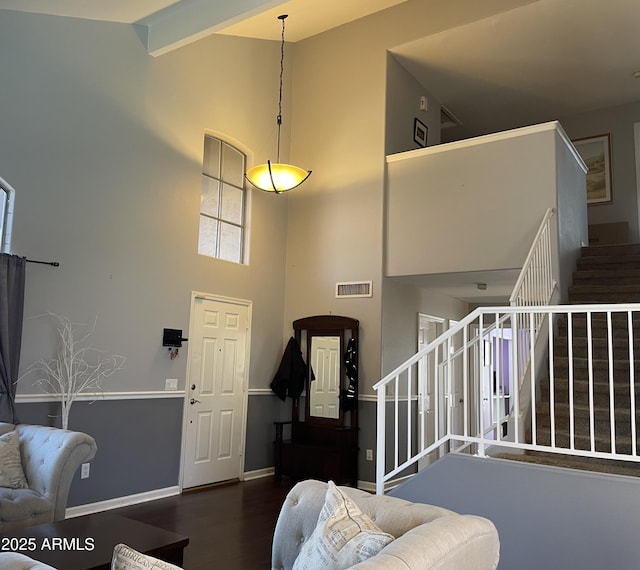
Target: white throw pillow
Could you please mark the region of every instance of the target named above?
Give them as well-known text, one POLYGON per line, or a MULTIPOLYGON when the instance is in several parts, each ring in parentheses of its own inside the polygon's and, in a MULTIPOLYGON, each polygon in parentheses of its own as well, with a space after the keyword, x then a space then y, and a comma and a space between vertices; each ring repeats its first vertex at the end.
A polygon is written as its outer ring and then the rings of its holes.
POLYGON ((293 565, 293 570, 339 570, 348 568, 375 555, 394 539, 392 535, 382 532, 368 516, 361 512, 354 502, 330 481, 323 506, 315 530, 302 547, 293 565))
POLYGON ((179 567, 169 563, 141 553, 123 544, 117 544, 114 550, 111 567, 111 570, 181 570, 179 567))
POLYGON ((23 470, 19 445, 19 434, 16 430, 0 435, 0 487, 5 487, 17 489, 29 487, 23 470))

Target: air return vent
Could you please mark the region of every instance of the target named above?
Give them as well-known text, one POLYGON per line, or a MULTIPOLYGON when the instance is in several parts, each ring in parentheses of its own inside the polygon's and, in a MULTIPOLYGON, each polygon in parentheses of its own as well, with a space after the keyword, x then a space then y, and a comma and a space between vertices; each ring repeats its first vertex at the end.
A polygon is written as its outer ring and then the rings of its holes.
POLYGON ((347 298, 368 297, 372 297, 372 281, 362 281, 358 282, 344 282, 336 283, 336 298, 347 298))

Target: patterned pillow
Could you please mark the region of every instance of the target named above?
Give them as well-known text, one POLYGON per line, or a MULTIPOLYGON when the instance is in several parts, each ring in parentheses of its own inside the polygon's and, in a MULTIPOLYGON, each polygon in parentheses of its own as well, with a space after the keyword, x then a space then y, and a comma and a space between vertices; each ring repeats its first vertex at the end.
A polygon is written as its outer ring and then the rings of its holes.
POLYGON ((16 430, 0 435, 0 487, 5 487, 17 489, 29 487, 23 470, 19 445, 19 434, 16 430))
POLYGON ((323 506, 315 530, 302 547, 292 570, 339 570, 348 568, 375 555, 394 539, 392 535, 382 532, 367 515, 361 512, 352 500, 330 481, 323 506))
POLYGON ((179 567, 169 563, 141 553, 123 544, 119 544, 115 546, 111 566, 111 570, 181 570, 179 567))

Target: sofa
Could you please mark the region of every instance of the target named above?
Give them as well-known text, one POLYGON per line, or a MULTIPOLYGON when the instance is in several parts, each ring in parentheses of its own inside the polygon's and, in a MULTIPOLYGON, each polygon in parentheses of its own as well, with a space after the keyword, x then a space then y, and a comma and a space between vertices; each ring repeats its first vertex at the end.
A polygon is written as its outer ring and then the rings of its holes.
MULTIPOLYGON (((0 476, 18 470, 21 463, 23 475, 22 483, 18 482, 10 486, 0 486, 0 533, 16 529, 64 519, 69 491, 73 477, 80 465, 91 460, 95 455, 97 448, 95 440, 87 434, 43 426, 22 424, 16 425, 0 422, 0 476), (18 458, 11 445, 18 441, 18 458)), ((1 485, 9 485, 3 481, 1 485)))
MULTIPOLYGON (((496 569, 499 558, 499 537, 493 522, 478 516, 457 514, 441 507, 416 503, 393 497, 373 495, 364 491, 347 487, 334 487, 339 491, 338 499, 347 503, 346 511, 340 506, 356 524, 351 526, 362 528, 367 526, 355 511, 359 510, 371 524, 367 528, 376 527, 383 536, 382 548, 374 554, 369 550, 364 560, 350 566, 341 565, 328 560, 326 553, 320 553, 319 558, 300 565, 300 559, 316 537, 330 535, 329 526, 320 527, 327 510, 331 483, 309 480, 297 483, 287 495, 276 523, 272 547, 272 570, 284 570, 327 567, 343 568, 348 567, 360 570, 432 569, 445 570, 496 569)), ((349 534, 348 524, 343 521, 334 522, 332 527, 338 529, 338 537, 328 537, 333 547, 349 534)), ((367 550, 369 546, 365 545, 361 549, 367 550)))

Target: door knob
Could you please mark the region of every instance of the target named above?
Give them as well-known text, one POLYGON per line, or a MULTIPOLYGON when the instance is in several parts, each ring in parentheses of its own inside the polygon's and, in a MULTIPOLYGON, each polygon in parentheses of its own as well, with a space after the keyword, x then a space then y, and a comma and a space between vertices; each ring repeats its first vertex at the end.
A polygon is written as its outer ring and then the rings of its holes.
POLYGON ((196 403, 201 403, 201 401, 194 398, 191 398, 190 403, 192 405, 196 403))
POLYGON ((194 384, 192 384, 191 387, 192 390, 195 390, 196 389, 196 385, 194 384))

